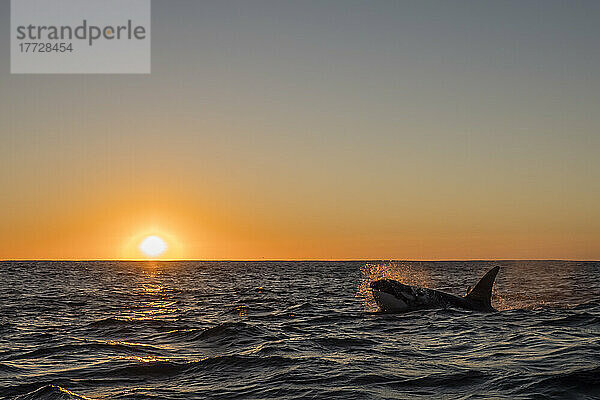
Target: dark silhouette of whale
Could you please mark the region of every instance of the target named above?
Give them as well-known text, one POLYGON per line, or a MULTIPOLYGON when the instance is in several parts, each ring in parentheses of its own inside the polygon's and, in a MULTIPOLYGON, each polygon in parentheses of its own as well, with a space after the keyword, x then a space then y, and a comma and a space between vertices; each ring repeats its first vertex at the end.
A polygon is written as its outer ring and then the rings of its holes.
POLYGON ((464 297, 460 297, 446 293, 437 290, 406 285, 394 280, 388 279, 383 279, 371 282, 370 286, 372 290, 373 296, 380 309, 385 312, 401 312, 425 309, 440 308, 460 308, 470 310, 488 312, 496 311, 491 304, 491 299, 492 289, 495 279, 500 267, 496 266, 486 273, 472 290, 469 291, 464 297))

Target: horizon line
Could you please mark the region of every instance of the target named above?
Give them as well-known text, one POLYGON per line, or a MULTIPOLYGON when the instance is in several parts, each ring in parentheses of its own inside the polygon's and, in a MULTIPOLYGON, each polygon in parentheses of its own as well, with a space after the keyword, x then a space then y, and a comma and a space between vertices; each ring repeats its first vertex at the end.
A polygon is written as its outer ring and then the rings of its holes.
POLYGON ((80 258, 55 258, 25 259, 16 258, 14 259, 0 259, 0 262, 25 262, 29 261, 34 262, 46 261, 51 262, 93 262, 110 261, 133 262, 330 262, 359 261, 410 262, 464 262, 487 261, 557 261, 580 262, 600 262, 600 260, 591 259, 531 258, 492 258, 486 259, 482 258, 446 259, 406 259, 350 258, 336 258, 328 259, 312 258, 270 259, 265 258, 255 259, 196 259, 192 258, 170 259, 128 258, 80 258))

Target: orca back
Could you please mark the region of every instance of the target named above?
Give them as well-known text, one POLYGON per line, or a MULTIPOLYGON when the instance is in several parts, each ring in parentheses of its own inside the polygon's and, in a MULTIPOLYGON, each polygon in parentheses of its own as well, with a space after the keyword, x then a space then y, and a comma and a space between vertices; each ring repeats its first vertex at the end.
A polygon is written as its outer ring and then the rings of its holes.
POLYGON ((500 267, 496 266, 487 272, 476 285, 464 298, 466 300, 470 303, 477 306, 479 309, 480 305, 483 309, 492 309, 491 302, 492 289, 495 279, 500 267))

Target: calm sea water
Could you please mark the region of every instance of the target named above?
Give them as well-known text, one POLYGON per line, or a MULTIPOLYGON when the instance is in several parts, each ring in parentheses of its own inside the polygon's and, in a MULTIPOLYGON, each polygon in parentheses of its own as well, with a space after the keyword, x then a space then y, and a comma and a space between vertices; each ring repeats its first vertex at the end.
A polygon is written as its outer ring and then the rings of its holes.
POLYGON ((0 262, 0 396, 6 399, 70 399, 89 398, 112 399, 289 399, 550 398, 600 398, 600 263, 543 261, 495 262, 176 262, 168 263, 128 262, 0 262), (492 303, 501 311, 487 314, 448 309, 395 315, 378 313, 366 285, 370 281, 384 276, 460 294, 495 264, 501 266, 492 303))

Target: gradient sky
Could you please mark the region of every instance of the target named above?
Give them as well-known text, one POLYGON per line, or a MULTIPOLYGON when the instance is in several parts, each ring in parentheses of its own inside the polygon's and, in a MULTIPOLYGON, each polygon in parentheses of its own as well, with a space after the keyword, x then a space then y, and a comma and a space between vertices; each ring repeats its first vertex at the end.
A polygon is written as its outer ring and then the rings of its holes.
POLYGON ((521 258, 600 259, 600 2, 562 1, 358 1, 152 1, 152 75, 10 75, 9 0, 0 0, 0 259, 67 258, 137 258, 136 244, 148 233, 163 236, 171 247, 164 257, 211 259, 460 259, 521 258))

